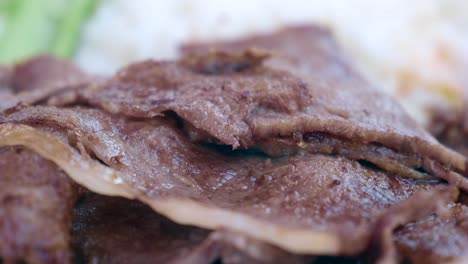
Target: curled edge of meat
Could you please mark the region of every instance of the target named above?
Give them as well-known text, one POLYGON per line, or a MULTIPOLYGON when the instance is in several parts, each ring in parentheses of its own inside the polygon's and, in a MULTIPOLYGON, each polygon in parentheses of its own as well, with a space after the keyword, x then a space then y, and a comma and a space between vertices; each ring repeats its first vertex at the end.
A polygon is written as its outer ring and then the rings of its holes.
MULTIPOLYGON (((443 179, 468 191, 468 161, 465 157, 454 151, 441 145, 433 138, 418 126, 403 113, 398 112, 402 120, 399 125, 403 127, 403 131, 395 130, 375 130, 364 125, 351 123, 347 118, 333 119, 302 115, 285 120, 266 122, 269 118, 261 117, 254 119, 244 117, 239 122, 244 125, 239 133, 224 135, 217 132, 210 126, 200 125, 205 122, 194 121, 190 116, 192 111, 185 111, 165 103, 154 108, 129 115, 140 118, 151 118, 162 115, 166 112, 173 111, 185 122, 191 125, 197 131, 208 135, 210 140, 214 139, 233 148, 258 148, 270 155, 275 155, 264 148, 253 143, 251 136, 261 140, 280 135, 282 139, 290 138, 293 145, 295 134, 322 133, 364 146, 368 146, 376 143, 396 152, 410 156, 423 157, 422 168, 432 176, 443 179), (274 123, 278 126, 274 129, 269 123, 274 123), (408 135, 404 134, 406 130, 414 132, 408 135)), ((262 62, 270 57, 274 51, 269 52, 255 49, 248 49, 238 52, 230 53, 222 51, 211 50, 206 54, 191 54, 181 58, 180 64, 191 69, 194 73, 213 74, 236 72, 242 71, 247 68, 270 67, 262 62)), ((97 85, 86 88, 79 97, 88 103, 113 114, 127 114, 112 102, 111 97, 98 99, 94 102, 92 98, 99 98, 99 90, 105 90, 106 85, 97 85)), ((145 68, 151 75, 151 67, 160 67, 162 65, 154 60, 140 63, 136 63, 121 70, 115 78, 125 83, 122 79, 131 78, 132 72, 145 72, 145 68)), ((385 166, 386 161, 378 160, 377 154, 372 161, 366 157, 365 159, 390 172, 402 172, 397 170, 398 164, 394 166, 385 166)), ((415 167, 407 167, 408 174, 419 174, 415 167)), ((299 144, 299 149, 308 144, 302 140, 299 144)), ((48 103, 53 104, 57 98, 52 98, 48 103)), ((324 107, 328 112, 331 108, 325 105, 324 107)), ((166 75, 164 79, 172 77, 166 75)), ((142 81, 136 79, 136 83, 142 81)))
MULTIPOLYGON (((178 198, 150 199, 136 190, 124 185, 120 173, 93 160, 88 157, 80 155, 76 150, 52 136, 26 125, 4 124, 0 126, 0 146, 9 146, 20 145, 29 148, 58 165, 76 182, 99 194, 137 199, 149 205, 152 209, 179 224, 193 225, 208 229, 221 230, 228 228, 232 233, 247 234, 251 237, 296 254, 333 255, 352 255, 362 253, 369 245, 369 237, 365 236, 358 241, 344 243, 339 235, 327 232, 313 231, 305 229, 292 229, 266 223, 249 216, 223 209, 207 206, 196 202, 178 198), (229 222, 229 226, 224 225, 229 222)), ((396 227, 429 215, 437 211, 441 204, 455 200, 459 192, 455 185, 439 190, 434 190, 418 193, 406 200, 393 206, 380 217, 376 225, 371 228, 376 231, 375 237, 371 238, 372 245, 377 245, 385 253, 380 263, 391 263, 397 259, 394 246, 389 239, 396 227)), ((210 250, 210 243, 206 248, 200 247, 200 250, 210 250)))
MULTIPOLYGON (((203 58, 203 54, 209 57, 213 57, 213 52, 238 52, 250 47, 262 48, 266 51, 278 53, 279 56, 272 56, 266 60, 265 65, 275 69, 286 70, 299 77, 308 83, 315 81, 308 76, 318 71, 317 66, 330 77, 339 81, 341 77, 334 71, 341 69, 348 73, 345 80, 348 84, 358 79, 359 89, 349 89, 349 91, 374 93, 385 99, 383 94, 374 89, 368 89, 372 86, 357 72, 353 68, 353 64, 347 56, 342 52, 331 31, 316 25, 311 26, 293 26, 284 28, 274 33, 260 34, 232 41, 199 42, 184 44, 181 48, 182 55, 194 58, 203 58)), ((326 122, 308 117, 294 120, 288 120, 287 124, 273 130, 268 126, 268 122, 256 122, 249 124, 258 139, 277 134, 287 136, 301 130, 305 132, 323 132, 360 142, 361 144, 378 143, 392 149, 402 150, 413 155, 423 154, 431 159, 426 159, 424 167, 437 177, 468 190, 468 160, 454 151, 450 149, 440 145, 416 125, 414 121, 407 119, 405 114, 399 106, 396 112, 401 118, 394 126, 419 130, 418 135, 409 136, 399 131, 385 131, 384 133, 353 124, 350 129, 346 121, 340 119, 326 122), (435 162, 442 164, 452 171, 445 172, 439 169, 435 162)), ((343 114, 339 108, 331 107, 325 104, 324 109, 338 115, 343 114)), ((346 83, 343 87, 353 88, 346 83)), ((343 117, 347 119, 348 113, 344 113, 343 117)))
POLYGON ((400 263, 398 251, 393 240, 393 233, 395 229, 406 224, 429 216, 435 213, 443 216, 448 214, 446 206, 457 199, 459 195, 459 190, 454 186, 449 186, 442 189, 418 192, 408 199, 394 205, 387 210, 379 219, 375 225, 375 232, 372 239, 370 248, 371 254, 380 253, 375 263, 380 264, 395 264, 400 263))
POLYGON ((267 223, 242 214, 223 209, 206 206, 196 202, 180 199, 170 199, 152 200, 147 198, 136 190, 125 186, 118 172, 81 155, 70 147, 55 138, 26 125, 2 124, 0 128, 0 146, 24 146, 31 149, 40 155, 54 162, 66 172, 73 180, 94 192, 104 195, 125 197, 131 199, 138 199, 145 203, 158 212, 179 224, 194 225, 209 229, 223 229, 226 222, 230 222, 229 229, 242 234, 248 234, 252 237, 297 254, 325 254, 329 255, 348 254, 353 254, 363 250, 367 241, 356 241, 356 243, 342 243, 339 235, 326 232, 313 231, 305 229, 290 229, 267 223))

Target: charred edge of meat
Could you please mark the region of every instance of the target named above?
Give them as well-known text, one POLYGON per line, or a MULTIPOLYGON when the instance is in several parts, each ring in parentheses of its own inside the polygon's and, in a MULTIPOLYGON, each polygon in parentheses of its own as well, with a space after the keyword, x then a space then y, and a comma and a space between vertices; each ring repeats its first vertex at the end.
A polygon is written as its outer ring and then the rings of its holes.
POLYGON ((411 178, 416 180, 440 182, 440 179, 444 179, 455 181, 461 177, 460 172, 451 171, 451 168, 446 167, 436 160, 411 153, 401 153, 379 143, 374 142, 363 144, 359 142, 355 142, 326 133, 320 132, 312 132, 290 137, 281 138, 281 137, 261 142, 257 147, 263 150, 267 155, 274 156, 290 155, 301 151, 305 151, 311 153, 317 153, 329 155, 337 155, 345 157, 349 159, 358 161, 363 165, 373 168, 377 168, 384 171, 392 172, 404 177, 411 178), (275 144, 271 144, 273 140, 275 144))
POLYGON ((268 52, 255 49, 249 49, 240 53, 230 53, 212 50, 206 54, 202 54, 196 55, 194 54, 186 56, 181 60, 182 64, 194 71, 205 74, 214 75, 243 72, 243 71, 261 66, 264 60, 270 57, 270 53, 268 52))

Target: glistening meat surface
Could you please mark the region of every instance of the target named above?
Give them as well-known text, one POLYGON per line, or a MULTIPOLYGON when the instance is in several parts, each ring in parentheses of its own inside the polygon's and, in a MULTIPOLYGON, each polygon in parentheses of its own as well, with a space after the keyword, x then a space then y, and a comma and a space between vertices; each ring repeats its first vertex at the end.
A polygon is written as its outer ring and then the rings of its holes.
MULTIPOLYGON (((442 146, 410 118, 395 101, 375 89, 359 76, 349 65, 328 32, 316 27, 305 27, 288 29, 278 33, 231 43, 210 44, 186 47, 184 52, 191 53, 179 62, 166 62, 148 61, 131 65, 121 71, 112 79, 79 92, 78 100, 112 113, 139 118, 151 118, 175 112, 183 121, 185 130, 194 141, 211 142, 228 145, 237 148, 258 149, 270 155, 282 155, 277 150, 290 149, 296 152, 303 149, 313 152, 338 154, 353 159, 364 159, 388 171, 412 177, 422 178, 434 175, 468 190, 466 158, 442 146), (238 53, 205 53, 209 46, 238 53), (267 60, 265 53, 257 50, 242 51, 250 47, 267 49, 271 57, 267 60), (309 135, 321 134, 322 139, 309 141, 309 135), (327 140, 338 140, 338 144, 329 147, 327 140), (319 145, 326 145, 331 150, 323 152, 319 145), (362 148, 368 155, 360 155, 362 148)), ((57 100, 50 101, 59 104, 57 100)))
MULTIPOLYGON (((414 239, 392 239, 392 233, 411 221, 417 221, 436 211, 438 203, 456 199, 456 188, 447 188, 436 176, 466 189, 466 159, 444 148, 406 116, 396 103, 374 90, 351 69, 326 31, 316 28, 295 28, 268 36, 255 37, 234 43, 219 43, 220 49, 231 49, 234 53, 207 53, 203 50, 212 44, 189 48, 194 55, 188 55, 178 62, 162 62, 150 61, 130 66, 105 83, 94 83, 83 89, 72 89, 53 97, 36 87, 30 92, 41 91, 36 99, 23 102, 68 105, 62 108, 17 105, 0 115, 0 146, 23 145, 57 164, 76 181, 98 193, 139 199, 160 213, 179 223, 223 231, 212 233, 191 257, 204 257, 220 244, 234 245, 236 241, 246 241, 240 255, 241 260, 254 244, 262 248, 265 242, 295 253, 309 254, 354 255, 362 253, 372 242, 380 241, 384 253, 383 260, 396 260, 395 255, 418 254, 429 248, 435 252, 447 252, 447 242, 426 247, 424 230, 437 228, 437 224, 422 227, 414 239), (407 254, 404 243, 418 245, 407 254), (248 50, 254 44, 269 51, 248 50)), ((98 229, 91 228, 81 243, 120 245, 118 241, 105 239, 98 229)), ((454 224, 445 225, 447 233, 463 234, 464 220, 457 219, 454 224)), ((94 251, 96 247, 84 245, 90 257, 107 257, 105 252, 94 251)), ((463 257, 463 247, 459 247, 449 258, 463 257)), ((86 223, 99 226, 102 217, 86 223)), ((103 212, 112 212, 112 208, 102 206, 103 212)), ((176 236, 175 241, 192 242, 176 236)), ((438 256, 428 256, 428 261, 437 260, 438 256)), ((222 250, 217 256, 225 257, 226 252, 222 250)), ((123 223, 140 219, 124 219, 123 223)), ((161 235, 173 238, 170 232, 161 235)), ((149 229, 157 227, 143 223, 149 229)))
POLYGON ((25 145, 58 164, 63 169, 76 181, 98 193, 136 198, 150 205, 153 209, 179 223, 194 225, 210 229, 225 228, 257 239, 296 253, 333 254, 356 254, 366 248, 375 220, 391 205, 409 197, 418 190, 426 190, 442 184, 405 179, 368 168, 345 158, 305 153, 290 157, 270 158, 262 155, 224 151, 217 145, 205 146, 191 142, 171 119, 134 120, 110 115, 98 110, 75 108, 63 109, 37 106, 18 109, 0 118, 0 145, 25 145))
MULTIPOLYGON (((414 158, 431 157, 457 170, 466 176, 467 172, 467 161, 450 150, 440 148, 439 144, 434 144, 434 140, 408 117, 397 103, 375 89, 361 77, 351 66, 328 31, 316 26, 304 26, 287 28, 269 35, 259 35, 235 41, 189 44, 182 47, 182 51, 190 56, 208 54, 213 50, 228 52, 239 52, 248 48, 258 48, 275 54, 265 64, 275 69, 288 71, 299 77, 308 84, 308 89, 314 97, 318 99, 319 105, 323 105, 327 113, 316 118, 306 117, 291 117, 272 123, 270 118, 263 119, 255 124, 262 133, 283 133, 289 129, 301 130, 305 127, 305 132, 311 129, 329 133, 339 137, 352 138, 353 143, 358 143, 383 145, 397 152, 413 154, 411 165, 405 167, 414 168, 422 167, 432 174, 438 174, 453 183, 461 182, 466 190, 467 185, 466 181, 445 172, 441 174, 431 170, 434 166, 439 166, 428 160, 414 162, 414 158), (453 166, 455 160, 459 160, 459 165, 453 166), (336 122, 341 117, 345 122, 336 122), (320 125, 310 125, 311 121, 320 125), (421 166, 421 163, 432 163, 421 166)), ((393 165, 394 159, 375 157, 371 160, 361 157, 385 169, 401 172, 405 170, 404 174, 411 175, 415 172, 393 165)), ((310 145, 307 141, 297 140, 300 146, 316 148, 315 144, 310 145)), ((373 156, 379 156, 379 152, 374 152, 373 156)), ((341 151, 334 148, 335 153, 341 151)), ((402 163, 399 157, 397 163, 402 163)), ((263 145, 272 146, 268 143, 263 145)))

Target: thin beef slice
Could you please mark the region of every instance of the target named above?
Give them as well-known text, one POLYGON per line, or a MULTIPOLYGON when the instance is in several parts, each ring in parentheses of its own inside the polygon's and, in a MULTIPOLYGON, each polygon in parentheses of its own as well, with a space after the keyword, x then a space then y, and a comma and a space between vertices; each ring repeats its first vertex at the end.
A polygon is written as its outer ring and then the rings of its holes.
MULTIPOLYGON (((107 112, 137 118, 150 118, 176 113, 185 129, 194 141, 223 144, 236 148, 257 149, 271 156, 288 155, 303 150, 315 153, 336 154, 357 160, 365 160, 383 169, 406 177, 419 178, 437 177, 468 190, 466 158, 442 146, 410 118, 394 100, 375 89, 352 69, 327 31, 316 27, 299 27, 284 30, 271 35, 259 36, 237 42, 194 45, 185 48, 185 53, 191 53, 178 62, 148 61, 131 65, 123 69, 107 82, 90 86, 78 93, 79 101, 103 109, 107 112), (243 50, 250 47, 262 48, 271 54, 268 60, 266 53, 256 50, 243 50), (205 53, 211 47, 222 49, 217 53, 205 53), (228 51, 238 53, 223 53, 223 49, 228 51)), ((50 100, 57 105, 61 102, 50 100)))
POLYGON ((26 60, 14 65, 4 66, 0 66, 0 88, 4 87, 4 92, 0 91, 0 111, 13 107, 18 104, 36 104, 56 93, 66 93, 72 91, 90 83, 98 81, 97 77, 90 75, 86 73, 71 62, 48 55, 41 55, 26 60))
POLYGON ((172 118, 139 119, 135 120, 110 115, 102 111, 93 109, 43 107, 37 106, 18 109, 0 118, 0 145, 24 145, 56 163, 77 182, 98 193, 139 199, 161 214, 181 224, 187 224, 209 229, 225 229, 255 238, 295 253, 308 254, 355 254, 364 250, 367 245, 374 224, 379 216, 391 205, 408 198, 415 192, 445 186, 438 181, 406 179, 369 168, 347 158, 303 152, 295 156, 274 158, 254 153, 235 152, 216 145, 205 146, 191 142, 172 118))
POLYGON ((448 211, 447 215, 439 215, 435 214, 406 225, 402 228, 396 231, 394 235, 394 240, 400 255, 401 260, 416 264, 421 263, 465 263, 468 257, 468 210, 466 206, 462 204, 450 204, 447 209, 448 211))
POLYGON ((30 150, 20 147, 1 147, 0 152, 0 258, 5 263, 72 263, 71 231, 73 207, 76 196, 76 186, 63 171, 52 162, 47 160, 30 150))
POLYGON ((110 264, 125 263, 184 263, 199 264, 214 263, 217 259, 225 263, 286 263, 310 263, 311 257, 295 256, 277 248, 241 235, 221 230, 212 232, 195 227, 179 225, 156 213, 149 207, 139 202, 117 197, 102 196, 89 192, 81 198, 75 209, 73 237, 77 254, 76 263, 106 263, 110 264))

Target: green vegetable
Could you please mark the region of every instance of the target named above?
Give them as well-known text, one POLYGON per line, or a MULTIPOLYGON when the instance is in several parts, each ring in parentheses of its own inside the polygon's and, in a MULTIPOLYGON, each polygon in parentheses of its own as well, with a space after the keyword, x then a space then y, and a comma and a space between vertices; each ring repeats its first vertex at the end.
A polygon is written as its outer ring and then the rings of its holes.
POLYGON ((62 57, 68 57, 72 55, 74 51, 77 46, 79 39, 80 31, 82 26, 87 19, 92 13, 96 6, 97 1, 93 0, 71 0, 70 6, 65 12, 57 33, 54 43, 51 49, 51 52, 56 55, 62 57))
POLYGON ((0 41, 2 37, 4 32, 4 31, 7 26, 7 22, 11 16, 11 15, 15 13, 17 5, 20 1, 8 0, 0 0, 0 41))
POLYGON ((11 63, 17 60, 23 59, 29 56, 46 51, 53 33, 53 25, 48 17, 47 18, 46 9, 47 1, 38 0, 20 0, 17 4, 15 12, 7 17, 6 28, 0 43, 0 62, 7 63, 11 63))
POLYGON ((0 13, 4 13, 3 12, 11 10, 12 6, 19 1, 5 0, 0 0, 0 13))
POLYGON ((21 1, 9 0, 0 0, 0 14, 3 15, 7 15, 14 12, 16 9, 16 8, 21 1))
POLYGON ((63 57, 71 57, 78 43, 80 31, 85 21, 93 11, 96 5, 97 0, 0 0, 0 14, 5 20, 5 29, 3 33, 0 37, 0 63, 13 63, 34 55, 44 53, 48 53, 63 57))

